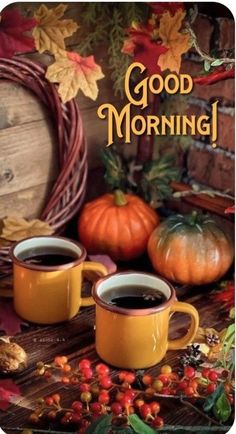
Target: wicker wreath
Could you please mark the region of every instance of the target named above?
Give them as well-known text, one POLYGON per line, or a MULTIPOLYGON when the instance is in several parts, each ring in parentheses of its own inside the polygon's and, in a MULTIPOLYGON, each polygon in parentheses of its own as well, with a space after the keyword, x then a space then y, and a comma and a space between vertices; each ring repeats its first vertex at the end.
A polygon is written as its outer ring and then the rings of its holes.
MULTIPOLYGON (((49 200, 42 212, 39 218, 45 221, 51 225, 56 233, 60 233, 65 225, 78 211, 83 201, 85 192, 87 176, 87 147, 84 135, 81 115, 75 100, 71 100, 65 104, 62 103, 58 94, 56 86, 49 82, 45 77, 45 68, 38 64, 29 60, 16 57, 12 59, 0 59, 0 78, 13 82, 18 83, 30 90, 48 107, 51 112, 57 134, 60 173, 52 189, 49 200)), ((11 261, 8 255, 9 251, 9 247, 4 247, 0 249, 0 276, 11 273, 11 261)))

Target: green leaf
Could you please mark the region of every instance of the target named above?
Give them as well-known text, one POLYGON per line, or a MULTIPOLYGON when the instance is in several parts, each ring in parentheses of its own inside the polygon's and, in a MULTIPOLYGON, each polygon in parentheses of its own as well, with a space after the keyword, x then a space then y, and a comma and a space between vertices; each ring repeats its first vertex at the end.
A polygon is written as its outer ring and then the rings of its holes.
POLYGON ((155 434, 155 431, 149 426, 142 421, 136 414, 133 414, 128 417, 128 420, 135 433, 140 434, 155 434))
POLYGON ((224 61, 220 59, 218 59, 214 60, 211 64, 211 66, 215 67, 213 66, 219 66, 223 64, 224 62, 224 61))
POLYGON ((223 422, 226 422, 228 419, 231 413, 231 407, 229 402, 225 394, 226 393, 222 393, 215 403, 214 406, 213 410, 215 417, 219 420, 223 422))
POLYGON ((211 63, 207 60, 205 60, 204 63, 204 69, 207 73, 209 71, 211 67, 211 63))
POLYGON ((85 433, 86 434, 108 434, 111 428, 112 415, 106 415, 102 416, 93 422, 87 429, 85 433))
POLYGON ((206 412, 209 412, 213 407, 216 401, 219 397, 224 391, 224 387, 223 384, 220 384, 215 391, 211 394, 209 396, 205 401, 203 406, 203 410, 206 412))

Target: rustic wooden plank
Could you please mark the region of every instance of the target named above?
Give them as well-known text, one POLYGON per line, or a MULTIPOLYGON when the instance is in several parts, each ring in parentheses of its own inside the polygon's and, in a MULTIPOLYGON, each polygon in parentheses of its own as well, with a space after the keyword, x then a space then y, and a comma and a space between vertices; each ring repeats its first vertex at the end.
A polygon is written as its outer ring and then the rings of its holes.
POLYGON ((6 216, 13 216, 17 217, 21 216, 25 218, 38 218, 50 194, 53 183, 51 182, 28 188, 9 194, 4 195, 0 197, 0 220, 6 216))
POLYGON ((20 125, 44 119, 50 116, 49 112, 46 108, 34 94, 22 86, 18 84, 4 80, 0 80, 0 129, 3 129, 18 125, 20 125))
MULTIPOLYGON (((36 399, 59 391, 62 398, 62 403, 66 406, 78 397, 78 388, 70 386, 66 387, 59 382, 47 381, 34 375, 36 361, 43 360, 50 363, 56 355, 67 355, 72 364, 77 360, 85 357, 91 359, 95 364, 99 361, 94 345, 94 333, 95 311, 93 307, 83 309, 74 319, 69 322, 52 326, 39 326, 31 325, 13 339, 24 347, 29 355, 29 365, 27 369, 13 377, 22 390, 22 396, 16 404, 10 407, 9 411, 0 414, 0 426, 5 428, 6 433, 12 433, 12 427, 30 427, 27 418, 34 407, 36 399)), ((189 293, 179 298, 192 304, 198 309, 200 316, 200 326, 205 327, 214 327, 220 331, 227 323, 227 318, 220 313, 219 306, 208 294, 212 286, 189 289, 189 293)), ((165 424, 177 428, 177 426, 208 426, 208 421, 193 408, 189 408, 177 399, 168 399, 160 398, 161 411, 160 415, 164 418, 165 424)), ((170 319, 170 338, 175 338, 186 332, 187 323, 183 323, 183 318, 177 314, 170 319)), ((178 357, 183 351, 168 351, 162 362, 146 371, 153 375, 159 373, 160 365, 167 363, 177 367, 178 357)), ((41 426, 45 434, 49 431, 46 424, 41 426)), ((117 370, 112 367, 111 374, 115 378, 117 370)))
POLYGON ((55 178, 57 171, 57 161, 56 142, 52 124, 48 121, 43 120, 25 124, 23 129, 21 125, 0 130, 1 153, 0 158, 0 196, 10 193, 45 183, 55 178))

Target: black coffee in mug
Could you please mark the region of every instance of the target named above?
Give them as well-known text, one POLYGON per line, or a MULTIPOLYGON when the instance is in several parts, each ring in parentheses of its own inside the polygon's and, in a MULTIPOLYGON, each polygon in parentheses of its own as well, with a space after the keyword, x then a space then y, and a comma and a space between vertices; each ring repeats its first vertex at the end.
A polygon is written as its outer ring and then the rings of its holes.
MULTIPOLYGON (((113 288, 110 298, 109 303, 113 305, 121 308, 130 309, 147 309, 157 307, 162 304, 166 301, 166 297, 161 291, 155 290, 153 288, 146 286, 129 285, 113 288)), ((109 297, 109 294, 106 296, 109 297)))
POLYGON ((28 264, 43 266, 58 266, 70 263, 79 258, 75 253, 68 249, 55 247, 38 247, 24 252, 20 255, 20 259, 24 261, 27 265, 28 264))

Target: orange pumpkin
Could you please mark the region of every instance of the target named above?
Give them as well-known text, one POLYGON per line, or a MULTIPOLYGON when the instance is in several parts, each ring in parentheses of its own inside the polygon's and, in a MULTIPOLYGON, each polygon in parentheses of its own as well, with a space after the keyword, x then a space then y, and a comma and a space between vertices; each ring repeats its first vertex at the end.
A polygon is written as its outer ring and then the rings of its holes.
POLYGON ((106 194, 86 204, 83 209, 78 222, 78 229, 80 241, 85 247, 89 253, 106 253, 116 260, 128 260, 133 259, 141 255, 146 249, 148 240, 150 235, 159 222, 159 219, 155 211, 141 199, 135 195, 125 194, 121 190, 117 190, 112 194, 106 194))
POLYGON ((177 283, 195 285, 206 284, 217 280, 224 275, 232 263, 234 255, 233 243, 230 237, 224 229, 218 225, 214 219, 208 216, 198 215, 195 211, 193 214, 185 216, 179 215, 172 216, 168 218, 155 229, 150 238, 148 244, 148 253, 153 266, 156 271, 167 279, 177 283))

